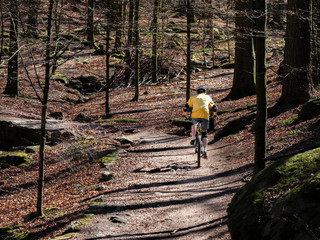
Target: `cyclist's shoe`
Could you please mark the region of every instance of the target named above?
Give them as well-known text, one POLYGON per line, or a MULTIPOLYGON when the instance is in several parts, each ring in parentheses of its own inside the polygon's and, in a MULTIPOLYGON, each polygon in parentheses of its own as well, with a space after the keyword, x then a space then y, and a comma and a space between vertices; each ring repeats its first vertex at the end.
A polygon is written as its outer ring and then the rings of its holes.
POLYGON ((207 156, 207 152, 203 151, 202 154, 202 158, 207 159, 208 157, 207 156))
POLYGON ((195 140, 191 140, 190 143, 190 145, 194 145, 195 144, 195 140))

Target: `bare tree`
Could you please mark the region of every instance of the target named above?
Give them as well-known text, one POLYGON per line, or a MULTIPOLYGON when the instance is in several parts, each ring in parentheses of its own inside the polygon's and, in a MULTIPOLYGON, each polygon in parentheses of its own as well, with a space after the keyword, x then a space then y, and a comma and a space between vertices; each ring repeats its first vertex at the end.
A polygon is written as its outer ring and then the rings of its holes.
POLYGON ((54 0, 50 0, 49 5, 48 17, 47 28, 46 45, 45 58, 45 83, 43 91, 43 97, 41 100, 42 107, 41 110, 41 134, 40 139, 39 162, 39 175, 38 186, 37 209, 37 215, 42 217, 43 213, 43 200, 44 176, 45 154, 46 132, 46 124, 47 106, 49 93, 50 81, 51 73, 50 75, 51 66, 50 62, 51 56, 50 57, 51 43, 52 19, 53 10, 53 6, 54 0))

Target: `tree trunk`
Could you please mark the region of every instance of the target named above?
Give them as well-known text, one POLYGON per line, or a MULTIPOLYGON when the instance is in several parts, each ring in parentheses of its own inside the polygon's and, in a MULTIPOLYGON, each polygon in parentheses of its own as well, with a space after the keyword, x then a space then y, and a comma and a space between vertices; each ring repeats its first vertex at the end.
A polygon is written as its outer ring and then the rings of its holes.
POLYGON ((27 34, 32 37, 35 38, 39 37, 38 36, 38 11, 40 3, 39 0, 28 0, 28 17, 27 24, 28 22, 27 29, 27 34))
POLYGON ((284 4, 285 6, 284 0, 275 0, 272 7, 273 11, 273 15, 272 13, 274 23, 278 26, 283 29, 284 27, 284 4))
POLYGON ((62 17, 64 4, 64 0, 60 0, 60 7, 59 6, 59 1, 57 0, 56 0, 54 5, 55 5, 53 12, 53 16, 55 28, 56 35, 59 35, 61 25, 61 21, 62 17))
POLYGON ((139 28, 139 6, 140 8, 139 0, 135 0, 135 11, 134 22, 135 40, 135 94, 133 99, 131 100, 134 101, 139 101, 140 90, 139 87, 139 75, 140 68, 139 70, 140 64, 140 58, 139 54, 140 54, 139 48, 140 43, 139 28))
POLYGON ((320 88, 320 2, 318 1, 313 1, 312 12, 312 50, 312 65, 313 67, 312 71, 313 73, 312 77, 314 89, 315 88, 319 90, 320 88))
POLYGON ((159 0, 154 0, 154 5, 153 20, 151 28, 152 28, 153 39, 152 40, 152 82, 155 83, 157 82, 158 62, 157 64, 158 52, 158 25, 159 7, 159 0))
POLYGON ((193 17, 192 0, 187 0, 187 80, 186 97, 186 101, 188 101, 190 97, 191 93, 191 25, 193 21, 194 23, 193 17))
POLYGON ((16 1, 12 1, 10 5, 10 33, 9 54, 8 69, 7 84, 4 91, 4 94, 7 94, 11 96, 18 96, 19 92, 19 81, 18 77, 19 69, 19 55, 18 51, 19 47, 19 17, 18 2, 16 1))
POLYGON ((255 174, 265 168, 266 148, 266 131, 267 109, 267 102, 266 79, 266 23, 267 7, 266 0, 256 0, 255 13, 257 17, 256 19, 255 42, 255 71, 256 87, 257 109, 255 131, 255 159, 254 170, 255 174))
POLYGON ((133 43, 133 30, 134 14, 134 0, 130 0, 129 3, 129 8, 128 25, 128 46, 131 46, 133 43))
POLYGON ((2 5, 2 0, 0 0, 0 26, 1 24, 0 32, 1 30, 0 36, 1 40, 0 41, 0 65, 2 61, 3 52, 4 38, 4 19, 2 5))
POLYGON ((106 56, 106 81, 105 108, 105 113, 106 117, 109 117, 110 115, 109 92, 110 86, 110 63, 109 65, 110 53, 109 51, 110 47, 110 27, 111 29, 110 20, 110 10, 111 12, 110 5, 110 0, 107 0, 107 6, 106 19, 107 23, 106 30, 106 48, 105 52, 106 56))
POLYGON ((122 44, 121 45, 122 37, 122 32, 123 14, 123 4, 122 0, 118 0, 115 4, 115 19, 116 23, 115 24, 116 32, 115 43, 115 47, 116 49, 120 49, 122 44))
POLYGON ((43 93, 43 97, 41 102, 42 106, 41 111, 41 135, 40 139, 39 162, 39 174, 38 187, 37 208, 37 215, 42 217, 43 213, 43 200, 44 176, 45 154, 46 132, 46 123, 47 107, 49 91, 50 81, 50 59, 51 37, 52 15, 53 10, 53 6, 54 0, 50 0, 49 5, 48 19, 47 28, 46 49, 45 58, 45 84, 43 93))
POLYGON ((95 0, 88 0, 87 5, 88 3, 87 10, 87 32, 86 30, 87 36, 87 41, 91 44, 93 45, 94 41, 94 16, 95 0))
POLYGON ((251 18, 252 12, 252 0, 238 0, 235 2, 236 12, 236 33, 235 39, 236 43, 235 50, 235 64, 233 84, 232 88, 228 96, 223 100, 234 100, 238 99, 255 94, 255 86, 253 74, 254 70, 253 47, 251 33, 252 35, 253 22, 251 18))
POLYGON ((286 38, 284 58, 284 71, 282 93, 278 103, 279 105, 294 106, 299 104, 303 104, 309 100, 311 96, 312 84, 311 63, 312 65, 311 56, 311 0, 288 0, 288 10, 286 34, 286 38))

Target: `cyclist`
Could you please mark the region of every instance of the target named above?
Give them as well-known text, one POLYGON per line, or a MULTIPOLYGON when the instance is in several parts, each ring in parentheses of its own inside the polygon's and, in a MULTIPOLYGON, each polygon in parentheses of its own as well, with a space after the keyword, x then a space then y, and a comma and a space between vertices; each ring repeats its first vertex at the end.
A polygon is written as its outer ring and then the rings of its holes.
POLYGON ((200 122, 202 131, 201 136, 201 137, 203 144, 203 153, 202 153, 204 158, 208 158, 207 157, 208 134, 207 131, 209 127, 210 107, 213 111, 213 115, 216 116, 217 112, 217 107, 210 96, 206 94, 206 88, 203 86, 199 86, 196 91, 198 91, 196 95, 191 96, 184 108, 184 115, 188 109, 192 107, 192 111, 191 116, 192 120, 191 133, 191 140, 189 144, 194 145, 195 141, 196 127, 197 123, 200 122))

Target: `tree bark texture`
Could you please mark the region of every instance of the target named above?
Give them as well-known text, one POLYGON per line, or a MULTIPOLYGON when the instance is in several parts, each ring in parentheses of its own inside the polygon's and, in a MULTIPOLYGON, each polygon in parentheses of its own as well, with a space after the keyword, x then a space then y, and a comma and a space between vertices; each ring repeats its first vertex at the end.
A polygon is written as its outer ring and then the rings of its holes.
POLYGON ((87 41, 92 44, 94 43, 94 16, 95 0, 88 0, 87 5, 87 41))
POLYGON ((38 11, 40 3, 39 0, 28 0, 28 13, 27 28, 27 32, 29 36, 36 38, 38 37, 38 11))
POLYGON ((187 83, 186 90, 186 101, 188 101, 191 95, 191 26, 194 21, 193 10, 193 1, 191 0, 187 0, 187 78, 186 85, 187 83))
POLYGON ((254 172, 257 173, 265 168, 266 148, 266 139, 267 141, 266 132, 267 110, 267 100, 266 77, 266 31, 267 9, 267 5, 266 0, 256 0, 255 5, 255 16, 256 21, 255 38, 255 72, 256 88, 257 108, 255 130, 255 157, 254 172))
POLYGON ((133 30, 134 14, 134 0, 130 0, 129 3, 129 7, 128 24, 128 46, 131 46, 133 43, 133 30))
POLYGON ((116 32, 115 43, 115 48, 117 49, 121 48, 122 34, 123 16, 123 2, 122 0, 118 0, 114 3, 115 9, 115 28, 116 32))
POLYGON ((106 82, 105 101, 105 114, 107 118, 110 114, 109 94, 110 84, 110 61, 109 63, 110 57, 110 30, 111 26, 110 19, 110 15, 111 7, 110 0, 107 0, 107 4, 106 19, 106 47, 105 51, 106 63, 106 82))
POLYGON ((158 26, 159 8, 159 1, 161 0, 154 0, 154 6, 153 19, 151 28, 153 37, 152 38, 152 82, 155 83, 157 82, 158 62, 157 63, 158 58, 158 26))
POLYGON ((278 103, 279 105, 293 106, 307 102, 311 98, 312 80, 311 67, 312 69, 311 52, 311 0, 288 0, 288 10, 286 34, 286 38, 284 58, 284 71, 282 93, 278 103))
POLYGON ((228 100, 229 99, 234 100, 238 99, 255 94, 255 86, 253 73, 254 71, 253 46, 252 41, 252 31, 254 24, 252 19, 252 0, 237 0, 235 3, 236 13, 236 17, 235 21, 236 25, 235 48, 235 67, 234 72, 233 85, 229 95, 224 99, 228 100))

